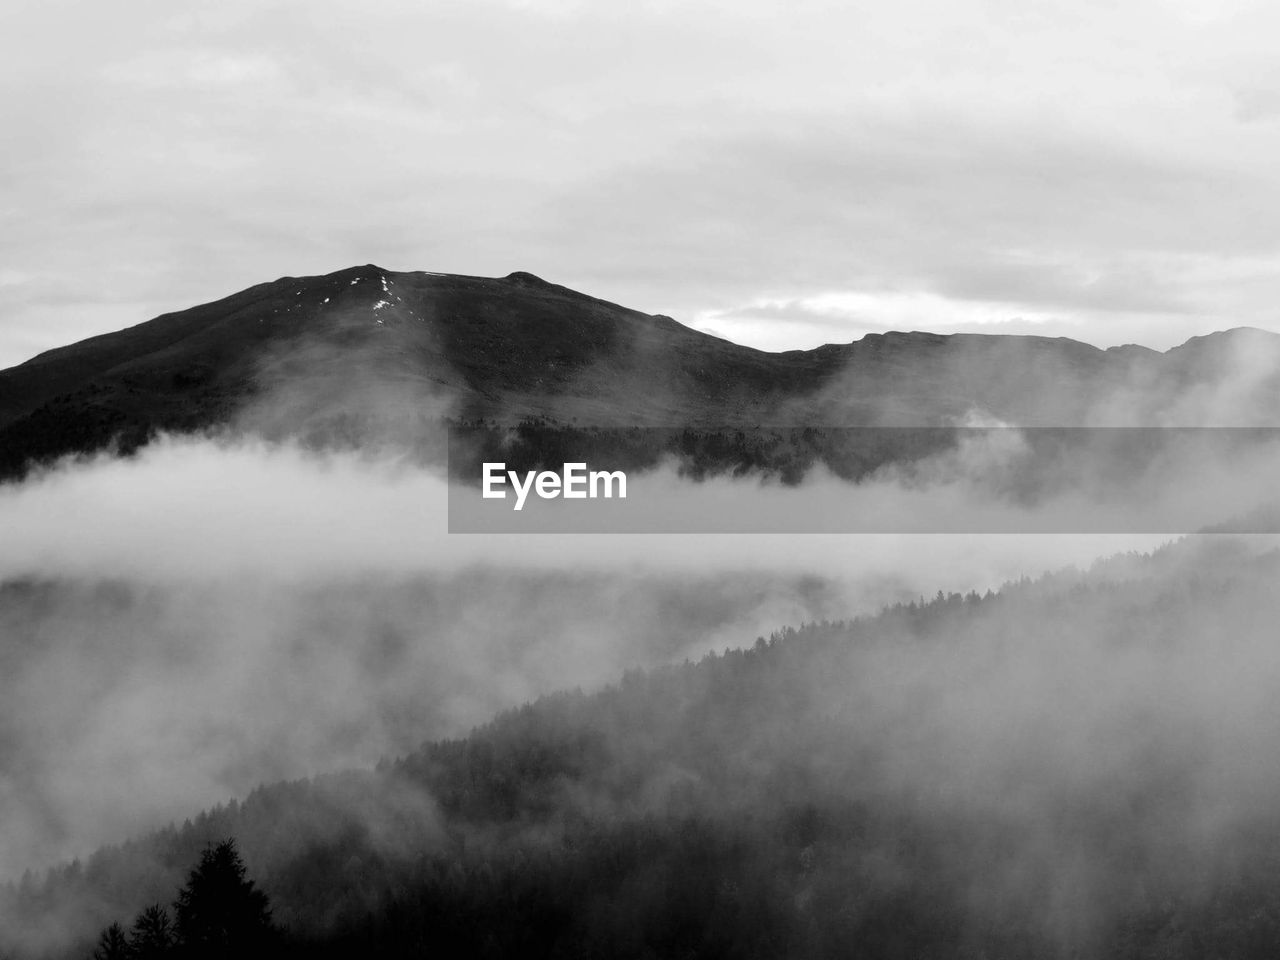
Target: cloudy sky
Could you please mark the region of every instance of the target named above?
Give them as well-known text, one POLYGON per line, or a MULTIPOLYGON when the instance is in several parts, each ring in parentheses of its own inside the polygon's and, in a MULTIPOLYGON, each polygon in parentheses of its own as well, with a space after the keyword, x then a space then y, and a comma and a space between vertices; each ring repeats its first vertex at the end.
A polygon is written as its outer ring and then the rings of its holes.
POLYGON ((1135 341, 1163 348, 1197 333, 1244 324, 1280 329, 1280 18, 1274 5, 1227 0, 841 2, 485 0, 402 3, 126 0, 109 4, 8 0, 0 7, 0 123, 0 368, 52 346, 226 295, 256 282, 374 262, 388 268, 502 275, 517 269, 768 349, 810 346, 889 328, 1039 332, 1108 344, 1135 341))

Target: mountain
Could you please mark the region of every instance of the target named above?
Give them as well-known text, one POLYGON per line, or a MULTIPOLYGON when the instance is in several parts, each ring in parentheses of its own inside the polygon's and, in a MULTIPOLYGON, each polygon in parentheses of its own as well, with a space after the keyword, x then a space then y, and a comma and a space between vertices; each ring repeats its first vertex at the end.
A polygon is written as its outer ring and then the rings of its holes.
POLYGON ((14 476, 26 463, 115 444, 127 452, 159 430, 186 431, 223 424, 274 434, 303 433, 360 409, 378 419, 394 408, 406 416, 515 423, 530 418, 588 425, 690 427, 947 425, 973 416, 1026 425, 1149 423, 1176 410, 1181 423, 1271 424, 1280 404, 1280 335, 1244 328, 1197 338, 1163 354, 1133 345, 1104 350, 1065 338, 914 333, 872 334, 850 343, 777 353, 755 350, 517 272, 501 279, 388 270, 369 264, 321 276, 277 279, 209 303, 41 354, 0 374, 0 476, 14 476), (1179 408, 1178 397, 1197 397, 1196 409, 1179 408))

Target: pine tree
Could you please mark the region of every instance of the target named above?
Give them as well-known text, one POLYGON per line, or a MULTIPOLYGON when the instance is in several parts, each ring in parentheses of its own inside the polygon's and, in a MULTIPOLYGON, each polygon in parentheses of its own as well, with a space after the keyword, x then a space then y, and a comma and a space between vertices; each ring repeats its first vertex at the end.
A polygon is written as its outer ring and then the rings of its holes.
POLYGON ((93 960, 131 960, 132 955, 124 930, 119 923, 112 923, 102 931, 97 946, 92 955, 93 960))
POLYGON ((154 960, 170 955, 175 945, 175 934, 167 911, 159 903, 148 907, 137 916, 130 932, 129 943, 134 960, 154 960))
POLYGON ((198 957, 248 956, 270 944, 277 937, 267 896, 249 880, 233 839, 228 839, 206 847, 197 866, 192 870, 175 903, 176 932, 178 942, 187 956, 198 957))

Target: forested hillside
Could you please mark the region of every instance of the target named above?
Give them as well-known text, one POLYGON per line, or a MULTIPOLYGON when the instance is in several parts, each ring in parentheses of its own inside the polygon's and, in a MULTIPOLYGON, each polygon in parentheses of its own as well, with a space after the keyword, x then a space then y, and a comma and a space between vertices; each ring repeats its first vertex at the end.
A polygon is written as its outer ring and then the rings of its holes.
POLYGON ((172 898, 209 842, 234 837, 297 956, 614 956, 865 957, 1263 957, 1280 929, 1280 820, 1271 801, 1280 773, 1272 749, 1280 665, 1267 650, 1280 603, 1274 590, 1280 558, 1249 540, 1206 538, 1006 587, 986 596, 955 594, 890 608, 875 617, 787 629, 740 649, 647 672, 634 671, 600 692, 566 691, 504 714, 460 740, 439 741, 371 770, 268 786, 177 825, 13 886, 4 892, 6 926, 15 956, 86 956, 101 928, 172 898), (56 930, 77 930, 75 939, 49 947, 56 930))

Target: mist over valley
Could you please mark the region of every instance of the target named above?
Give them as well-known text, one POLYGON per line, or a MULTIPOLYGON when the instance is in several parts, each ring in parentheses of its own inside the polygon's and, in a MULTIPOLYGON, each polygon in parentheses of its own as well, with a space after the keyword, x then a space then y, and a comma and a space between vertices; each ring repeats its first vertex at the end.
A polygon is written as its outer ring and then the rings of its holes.
POLYGON ((1280 663, 1272 644, 1278 554, 1267 520, 1280 464, 1273 433, 1280 337, 1229 330, 1163 353, 1042 338, 887 334, 811 351, 765 354, 519 274, 496 280, 364 268, 273 283, 56 351, 0 374, 5 483, 0 484, 0 866, 0 944, 17 957, 84 957, 111 928, 171 902, 228 837, 271 908, 281 951, 301 956, 412 955, 426 942, 458 955, 834 956, 856 942, 869 956, 1260 956, 1280 909, 1265 882, 1280 846, 1270 802, 1280 771, 1269 759, 1280 663), (580 461, 628 470, 628 501, 646 504, 645 530, 581 534, 550 520, 543 533, 449 533, 449 496, 479 484, 478 462, 497 455, 524 467, 580 461), (716 508, 755 532, 706 533, 716 508), (838 533, 841 513, 880 522, 877 532, 838 533))

